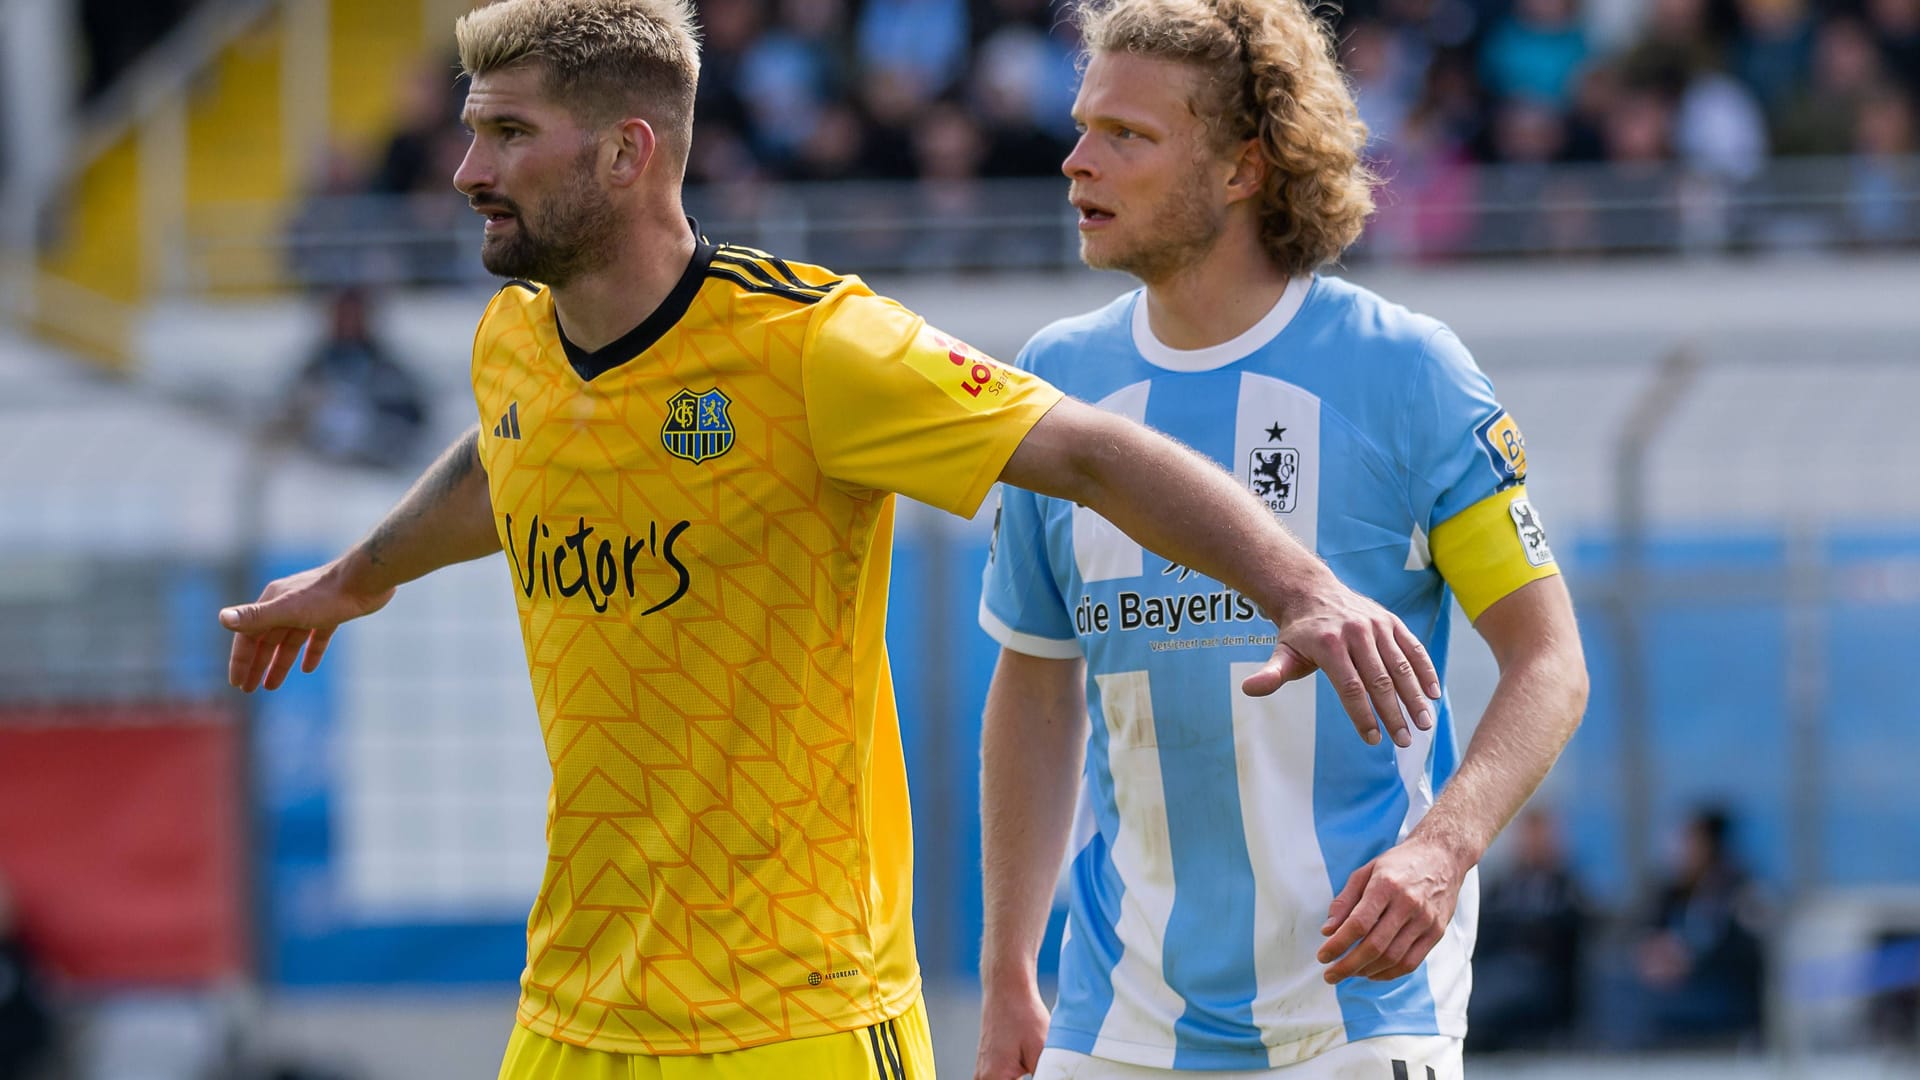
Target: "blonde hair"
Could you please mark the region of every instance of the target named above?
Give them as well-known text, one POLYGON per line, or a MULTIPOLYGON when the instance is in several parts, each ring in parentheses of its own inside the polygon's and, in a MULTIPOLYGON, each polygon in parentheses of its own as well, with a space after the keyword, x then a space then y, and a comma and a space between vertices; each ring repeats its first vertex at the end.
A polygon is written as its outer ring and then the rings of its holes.
POLYGON ((455 28, 460 61, 466 76, 476 76, 526 65, 540 68, 545 91, 585 123, 600 124, 627 116, 644 116, 665 136, 675 137, 683 155, 690 142, 695 90, 699 65, 698 39, 691 0, 501 0, 462 15, 455 28))
POLYGON ((1208 125, 1216 148, 1224 150, 1239 141, 1254 140, 1267 167, 1259 202, 1260 240, 1275 263, 1290 275, 1306 274, 1338 257, 1359 235, 1373 208, 1373 190, 1381 182, 1363 160, 1366 133, 1350 90, 1335 62, 1331 31, 1299 0, 1078 0, 1073 16, 1090 53, 1124 53, 1188 64, 1201 76, 1192 111, 1208 125))

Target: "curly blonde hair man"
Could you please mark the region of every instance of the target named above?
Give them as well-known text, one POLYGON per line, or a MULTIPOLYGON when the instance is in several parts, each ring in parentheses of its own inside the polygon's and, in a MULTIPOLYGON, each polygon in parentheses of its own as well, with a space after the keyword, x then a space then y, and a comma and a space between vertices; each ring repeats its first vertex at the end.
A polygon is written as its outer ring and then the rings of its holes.
POLYGON ((1089 52, 1073 115, 1082 134, 1063 164, 1087 265, 1132 273, 1145 287, 1039 331, 1021 353, 1022 366, 1076 398, 1146 422, 1213 458, 1354 587, 1417 629, 1444 677, 1449 615, 1456 597, 1501 665, 1500 684, 1463 756, 1445 700, 1405 729, 1346 723, 1327 692, 1352 680, 1328 669, 1328 686, 1270 707, 1246 696, 1243 671, 1268 636, 1263 612, 1114 538, 1105 524, 1066 502, 1006 489, 983 588, 980 626, 1002 644, 983 719, 981 812, 985 904, 982 1024, 974 1080, 1170 1080, 1214 1070, 1281 1080, 1459 1079, 1477 906, 1474 864, 1546 772, 1578 722, 1587 687, 1572 606, 1527 491, 1525 441, 1460 340, 1442 324, 1323 271, 1360 235, 1377 182, 1361 158, 1365 135, 1324 27, 1300 0, 1080 0, 1075 16, 1089 52), (1063 857, 1071 858, 1056 1002, 1041 999, 1035 965, 1063 857))
POLYGON ((1213 150, 1223 153, 1248 144, 1265 166, 1256 201, 1261 242, 1277 266, 1289 275, 1305 274, 1337 259, 1357 238, 1374 207, 1373 192, 1379 181, 1362 160, 1367 132, 1336 63, 1330 28, 1295 0, 1086 0, 1074 8, 1075 20, 1090 54, 1121 53, 1186 65, 1197 75, 1189 107, 1205 124, 1213 150))

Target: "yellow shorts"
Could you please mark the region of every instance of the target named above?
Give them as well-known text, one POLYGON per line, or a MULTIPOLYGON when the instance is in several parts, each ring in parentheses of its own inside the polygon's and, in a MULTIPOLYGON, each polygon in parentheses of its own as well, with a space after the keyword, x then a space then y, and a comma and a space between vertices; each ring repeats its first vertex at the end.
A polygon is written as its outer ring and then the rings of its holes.
POLYGON ((706 1055, 647 1056, 596 1051, 544 1037, 515 1024, 498 1076, 499 1080, 934 1080, 936 1074, 924 1001, 917 997, 911 1007, 898 1017, 872 1027, 706 1055))

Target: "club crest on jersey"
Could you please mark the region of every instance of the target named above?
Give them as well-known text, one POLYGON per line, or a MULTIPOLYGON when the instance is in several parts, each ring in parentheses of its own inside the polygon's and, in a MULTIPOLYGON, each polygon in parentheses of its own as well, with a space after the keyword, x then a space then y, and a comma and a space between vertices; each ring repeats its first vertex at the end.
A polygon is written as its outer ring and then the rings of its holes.
POLYGON ((670 454, 696 464, 727 453, 735 443, 735 432, 726 408, 731 404, 730 398, 716 388, 698 394, 683 388, 667 401, 667 416, 662 431, 662 443, 670 454))
POLYGON ((1555 560, 1537 512, 1526 498, 1515 498, 1509 505, 1509 511, 1522 544, 1526 559, 1531 566, 1538 567, 1546 565, 1555 560))
POLYGON ((1477 441, 1499 479, 1499 488, 1504 489, 1525 480, 1527 469, 1527 462, 1524 438, 1517 424, 1506 410, 1502 409, 1474 428, 1477 441))
MULTIPOLYGON (((1296 506, 1300 473, 1300 451, 1296 447, 1280 445, 1252 449, 1250 457, 1250 489, 1273 513, 1280 514, 1292 512, 1296 506)), ((1266 429, 1270 443, 1283 440, 1286 428, 1276 424, 1266 429)))

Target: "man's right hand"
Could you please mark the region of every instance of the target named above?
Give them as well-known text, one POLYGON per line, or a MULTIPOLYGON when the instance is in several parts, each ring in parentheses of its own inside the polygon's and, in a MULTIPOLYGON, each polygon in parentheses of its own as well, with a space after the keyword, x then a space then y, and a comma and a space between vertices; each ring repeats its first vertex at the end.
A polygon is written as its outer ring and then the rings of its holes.
POLYGON ((1030 979, 1019 986, 998 990, 986 989, 982 1005, 981 1031, 974 1080, 1016 1080, 1034 1073, 1044 1045, 1049 1021, 1049 1013, 1035 983, 1030 979))
POLYGON ((1269 664, 1243 681, 1243 691, 1252 696, 1271 694, 1285 683, 1323 670, 1362 737, 1372 746, 1381 742, 1380 720, 1384 720, 1388 736, 1401 748, 1412 744, 1406 716, 1421 730, 1431 729, 1435 719, 1432 702, 1442 695, 1437 671, 1421 640, 1385 607, 1348 589, 1328 574, 1323 588, 1306 596, 1278 621, 1279 643, 1269 664))
POLYGON ((236 634, 230 653, 229 684, 249 693, 263 686, 269 690, 279 689, 304 648, 303 672, 311 673, 317 668, 336 628, 343 622, 378 611, 393 597, 394 589, 373 593, 356 592, 345 585, 344 559, 269 583, 255 603, 221 609, 220 624, 236 634))

